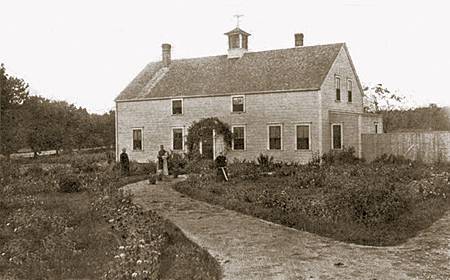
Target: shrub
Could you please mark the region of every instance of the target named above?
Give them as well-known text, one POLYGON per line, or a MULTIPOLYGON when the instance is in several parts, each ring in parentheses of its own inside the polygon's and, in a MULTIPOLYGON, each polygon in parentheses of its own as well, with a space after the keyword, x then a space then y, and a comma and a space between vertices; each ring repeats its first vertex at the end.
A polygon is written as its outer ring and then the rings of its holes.
POLYGON ((156 163, 154 162, 150 161, 146 163, 139 163, 135 161, 131 161, 130 164, 130 174, 133 175, 141 175, 152 174, 156 173, 156 168, 157 170, 156 163))
POLYGON ((33 164, 27 168, 24 175, 27 176, 37 177, 45 175, 46 172, 44 170, 39 164, 33 164))
POLYGON ((199 159, 197 160, 193 160, 188 162, 185 169, 187 173, 203 174, 207 174, 212 172, 212 170, 214 167, 214 161, 207 159, 199 159))
POLYGON ((168 165, 169 173, 174 175, 175 179, 179 174, 181 174, 185 173, 185 169, 188 162, 185 155, 176 153, 171 153, 169 156, 168 161, 168 165))
POLYGON ((157 180, 157 175, 155 174, 153 174, 149 176, 149 184, 156 184, 157 180))
POLYGON ((228 171, 231 178, 236 177, 234 178, 239 178, 243 180, 253 180, 259 178, 261 175, 261 169, 256 163, 252 162, 240 161, 236 160, 228 166, 228 171))
POLYGON ((258 165, 262 166, 260 167, 268 168, 272 165, 274 160, 273 156, 265 155, 261 153, 258 157, 257 160, 258 165))
POLYGON ((402 155, 395 155, 389 154, 391 155, 385 154, 383 154, 375 159, 373 162, 374 163, 389 164, 412 164, 413 162, 412 160, 408 159, 402 155))
POLYGON ((69 193, 80 192, 81 190, 81 182, 79 178, 76 175, 72 174, 64 174, 66 175, 62 175, 59 181, 59 188, 61 192, 69 193))
POLYGON ((359 162, 360 160, 359 158, 355 156, 355 151, 354 147, 345 147, 341 150, 332 150, 329 152, 322 155, 322 159, 325 164, 343 163, 347 163, 352 164, 359 162))
POLYGON ((90 173, 93 172, 98 171, 98 165, 94 162, 93 162, 89 159, 83 157, 77 156, 75 156, 71 161, 71 166, 75 169, 80 172, 90 173))

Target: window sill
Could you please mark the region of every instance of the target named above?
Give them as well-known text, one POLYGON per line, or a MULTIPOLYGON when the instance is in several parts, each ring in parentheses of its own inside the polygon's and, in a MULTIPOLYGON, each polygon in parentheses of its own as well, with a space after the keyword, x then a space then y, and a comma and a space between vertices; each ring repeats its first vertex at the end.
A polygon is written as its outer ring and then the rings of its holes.
POLYGON ((246 112, 244 111, 235 111, 237 112, 233 111, 232 110, 231 114, 242 114, 246 112))
POLYGON ((300 152, 309 153, 313 151, 310 149, 296 149, 297 152, 300 152))
POLYGON ((171 114, 171 116, 183 116, 183 114, 171 114))
POLYGON ((339 100, 335 100, 336 103, 341 103, 343 101, 339 100))
POLYGON ((133 149, 132 152, 144 152, 144 150, 143 149, 137 150, 133 149))

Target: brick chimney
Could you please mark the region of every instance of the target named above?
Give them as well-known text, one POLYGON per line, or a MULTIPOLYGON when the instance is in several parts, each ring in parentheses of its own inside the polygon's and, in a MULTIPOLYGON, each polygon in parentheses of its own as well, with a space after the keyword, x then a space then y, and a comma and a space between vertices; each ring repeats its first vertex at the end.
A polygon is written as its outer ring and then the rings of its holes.
POLYGON ((296 33, 295 36, 295 47, 302 47, 304 44, 304 34, 302 33, 296 33))
POLYGON ((162 44, 162 60, 164 67, 168 67, 171 63, 171 45, 166 43, 162 44))

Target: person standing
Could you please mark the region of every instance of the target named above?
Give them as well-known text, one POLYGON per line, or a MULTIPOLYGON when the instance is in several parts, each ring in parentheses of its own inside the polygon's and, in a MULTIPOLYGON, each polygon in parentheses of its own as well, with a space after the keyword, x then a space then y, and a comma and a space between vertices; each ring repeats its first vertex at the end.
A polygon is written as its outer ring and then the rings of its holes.
POLYGON ((163 145, 160 145, 160 150, 159 150, 157 158, 158 158, 158 171, 161 172, 162 172, 163 168, 164 161, 163 158, 165 156, 166 152, 163 145))
POLYGON ((226 168, 227 164, 227 159, 221 151, 219 154, 219 156, 217 156, 215 160, 215 164, 217 169, 217 179, 223 181, 223 180, 228 181, 228 176, 226 168))
POLYGON ((120 157, 121 175, 124 176, 129 176, 130 174, 129 158, 126 152, 126 148, 123 148, 122 151, 121 155, 120 153, 120 157))

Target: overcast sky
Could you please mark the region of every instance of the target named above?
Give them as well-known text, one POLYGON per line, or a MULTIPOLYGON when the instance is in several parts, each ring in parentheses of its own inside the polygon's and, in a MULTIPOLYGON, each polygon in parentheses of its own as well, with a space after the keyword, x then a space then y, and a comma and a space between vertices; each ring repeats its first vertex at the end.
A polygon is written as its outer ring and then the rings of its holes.
POLYGON ((227 50, 227 41, 223 34, 236 26, 234 14, 242 14, 241 27, 252 35, 249 40, 249 47, 252 51, 294 47, 294 33, 301 32, 305 34, 305 45, 346 42, 360 78, 364 84, 382 83, 392 90, 408 96, 417 105, 432 103, 450 106, 450 92, 448 84, 450 70, 450 4, 446 0, 410 1, 366 0, 295 1, 231 0, 216 1, 176 0, 145 1, 81 0, 74 1, 48 0, 0 0, 0 62, 4 63, 8 71, 26 80, 35 92, 46 97, 72 102, 93 112, 102 113, 114 107, 113 100, 132 79, 148 62, 160 60, 162 42, 172 43, 174 59, 225 54, 227 50))

